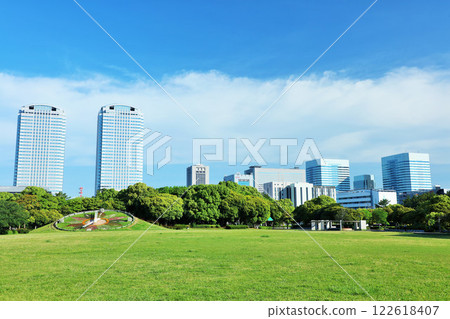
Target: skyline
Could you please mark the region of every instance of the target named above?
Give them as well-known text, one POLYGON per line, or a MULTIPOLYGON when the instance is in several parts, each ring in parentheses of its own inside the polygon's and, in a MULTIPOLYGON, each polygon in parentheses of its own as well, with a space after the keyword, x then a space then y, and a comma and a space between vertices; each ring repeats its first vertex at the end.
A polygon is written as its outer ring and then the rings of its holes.
MULTIPOLYGON (((313 3, 287 1, 229 4, 193 2, 150 3, 127 6, 119 2, 80 2, 200 123, 199 128, 71 1, 48 4, 20 1, 7 4, 1 15, 0 27, 5 30, 14 24, 14 33, 5 33, 0 62, 0 133, 4 137, 0 143, 0 185, 12 184, 17 110, 21 105, 46 104, 61 107, 67 114, 66 170, 63 190, 73 197, 81 185, 87 194, 93 194, 95 169, 96 113, 101 106, 112 104, 132 105, 142 109, 145 116, 144 126, 172 137, 172 164, 143 179, 151 186, 184 185, 184 169, 190 165, 192 138, 249 138, 254 142, 259 138, 314 138, 324 157, 350 159, 350 175, 375 174, 377 185, 381 185, 381 157, 404 152, 422 152, 431 154, 433 183, 448 187, 450 183, 448 122, 450 111, 446 106, 450 89, 450 44, 445 10, 450 5, 430 0, 425 7, 420 1, 394 2, 379 1, 259 122, 250 126, 256 118, 373 1, 346 1, 341 5, 328 1, 313 3), (19 12, 25 24, 15 24, 19 12), (33 49, 31 56, 23 44, 33 49), (180 10, 170 10, 175 3, 180 10)), ((203 163, 211 166, 211 182, 218 182, 226 175, 245 170, 248 165, 232 167, 218 163, 203 163)), ((265 148, 269 166, 277 161, 265 148)), ((238 153, 244 150, 240 143, 238 153)))

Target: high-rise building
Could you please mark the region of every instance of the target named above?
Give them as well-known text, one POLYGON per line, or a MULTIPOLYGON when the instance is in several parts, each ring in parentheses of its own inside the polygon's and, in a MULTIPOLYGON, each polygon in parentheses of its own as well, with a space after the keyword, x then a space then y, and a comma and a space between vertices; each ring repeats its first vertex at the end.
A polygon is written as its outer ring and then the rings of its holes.
POLYGON ((430 162, 429 154, 421 153, 403 153, 401 154, 384 157, 382 159, 383 188, 389 190, 395 190, 399 193, 411 192, 421 190, 432 190, 430 162))
POLYGON ((143 180, 143 136, 139 136, 143 131, 143 115, 141 111, 135 107, 120 105, 109 105, 101 108, 98 115, 97 146, 96 173, 95 189, 97 190, 112 188, 116 190, 120 190, 143 180))
POLYGON ((264 193, 264 183, 274 182, 285 183, 283 182, 294 183, 301 183, 306 182, 305 170, 297 168, 263 168, 260 166, 252 166, 243 172, 247 175, 253 175, 254 184, 253 186, 258 189, 259 192, 264 193))
POLYGON ((346 191, 350 190, 350 183, 349 162, 348 160, 330 159, 314 159, 305 163, 306 167, 306 181, 315 185, 316 186, 334 186, 339 191, 346 191))
POLYGON ((198 165, 193 165, 187 168, 187 186, 196 185, 209 184, 209 166, 207 166, 200 164, 196 164, 198 165))
POLYGON ((13 186, 36 186, 45 188, 49 190, 53 193, 62 192, 63 188, 64 158, 65 149, 66 117, 63 111, 58 108, 46 105, 32 105, 23 107, 19 109, 15 159, 14 179, 13 186))
POLYGON ((225 176, 224 177, 224 181, 231 181, 236 183, 240 185, 247 186, 253 186, 253 177, 252 175, 244 174, 240 174, 239 172, 231 175, 225 176))
POLYGON ((355 176, 354 179, 353 187, 355 190, 370 189, 375 189, 375 184, 374 175, 357 175, 359 176, 355 176))

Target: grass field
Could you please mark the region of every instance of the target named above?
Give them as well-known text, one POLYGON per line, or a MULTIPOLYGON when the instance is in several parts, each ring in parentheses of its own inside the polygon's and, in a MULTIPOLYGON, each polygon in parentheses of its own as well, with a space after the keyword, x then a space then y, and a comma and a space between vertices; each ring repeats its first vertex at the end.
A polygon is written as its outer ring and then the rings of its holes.
MULTIPOLYGON (((191 229, 177 231, 156 227, 146 233, 84 296, 81 300, 368 300, 368 296, 302 231, 258 230, 191 229)), ((43 228, 29 234, 0 236, 0 300, 76 300, 82 293, 142 232, 148 225, 140 220, 133 230, 97 232, 64 232, 43 228)), ((450 237, 442 235, 419 235, 385 232, 311 232, 313 237, 377 300, 450 300, 450 237)))

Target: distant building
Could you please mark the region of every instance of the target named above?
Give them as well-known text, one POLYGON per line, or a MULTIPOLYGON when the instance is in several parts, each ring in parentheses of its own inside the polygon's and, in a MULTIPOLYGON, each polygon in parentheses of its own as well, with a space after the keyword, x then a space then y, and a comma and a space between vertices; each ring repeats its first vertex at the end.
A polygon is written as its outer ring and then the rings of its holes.
POLYGON ((405 193, 426 190, 432 190, 430 162, 429 154, 421 153, 404 153, 400 154, 384 157, 382 159, 383 188, 396 190, 399 193, 405 193))
POLYGON ((334 186, 339 191, 346 191, 350 190, 350 183, 349 162, 348 160, 330 159, 314 159, 305 163, 306 167, 306 181, 313 184, 317 186, 334 186))
POLYGON ((278 200, 284 198, 283 196, 283 192, 286 187, 292 183, 286 182, 269 182, 263 184, 263 192, 272 198, 276 200, 278 200))
POLYGON ((336 189, 334 186, 314 186, 313 189, 313 198, 316 198, 323 195, 326 196, 333 198, 335 201, 337 196, 336 189))
POLYGON ((263 184, 264 192, 272 198, 276 200, 283 199, 290 199, 295 207, 302 205, 307 201, 320 196, 325 195, 330 197, 336 200, 336 191, 334 187, 329 187, 315 186, 312 184, 304 182, 299 183, 279 182, 271 182, 263 184))
POLYGON ((58 108, 46 105, 32 105, 23 107, 19 110, 18 119, 15 160, 14 177, 13 186, 36 186, 49 189, 52 193, 63 192, 63 185, 66 127, 66 117, 64 111, 58 108))
POLYGON ((368 209, 376 208, 376 206, 380 201, 385 199, 389 200, 389 204, 397 204, 397 195, 396 191, 382 190, 350 190, 352 191, 341 192, 337 192, 337 203, 345 207, 354 209, 361 208, 370 208, 368 209))
POLYGON ((253 176, 248 174, 244 174, 237 173, 230 175, 224 177, 224 181, 229 181, 234 182, 240 185, 247 186, 252 186, 254 185, 253 180, 253 176))
POLYGON ((142 139, 138 139, 130 146, 130 142, 143 131, 143 115, 141 111, 135 107, 120 105, 109 105, 101 108, 98 114, 96 173, 95 187, 96 191, 112 188, 116 190, 122 190, 133 184, 143 181, 143 146, 142 139))
POLYGON ((264 183, 274 182, 285 183, 283 182, 293 183, 300 182, 298 183, 306 182, 305 170, 297 168, 263 168, 260 166, 252 166, 243 172, 247 175, 253 175, 254 184, 253 186, 258 189, 259 192, 264 193, 264 183))
POLYGON ((432 190, 427 189, 421 190, 417 190, 415 191, 398 193, 397 195, 398 201, 399 204, 403 204, 404 200, 408 198, 410 198, 428 193, 433 193, 439 195, 445 195, 449 191, 448 189, 444 189, 439 185, 435 185, 432 189, 432 190))
POLYGON ((194 165, 187 168, 187 186, 195 185, 208 184, 209 184, 209 166, 198 164, 199 165, 194 165))
MULTIPOLYGON (((6 193, 17 194, 22 192, 27 186, 0 186, 0 193, 6 193)), ((51 192, 49 189, 45 188, 43 189, 50 193, 51 192)))
POLYGON ((355 190, 370 189, 375 189, 375 182, 374 175, 357 175, 359 176, 355 176, 354 179, 353 187, 355 190))

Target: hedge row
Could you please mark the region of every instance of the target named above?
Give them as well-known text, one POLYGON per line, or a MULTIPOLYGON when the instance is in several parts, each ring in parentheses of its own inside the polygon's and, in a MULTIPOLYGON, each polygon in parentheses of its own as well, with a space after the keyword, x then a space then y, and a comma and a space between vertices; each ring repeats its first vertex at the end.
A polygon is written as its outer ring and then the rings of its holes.
POLYGON ((191 227, 196 228, 220 228, 220 226, 218 225, 202 224, 195 224, 191 227))
POLYGON ((248 225, 228 225, 227 224, 226 229, 247 229, 249 228, 248 225))

